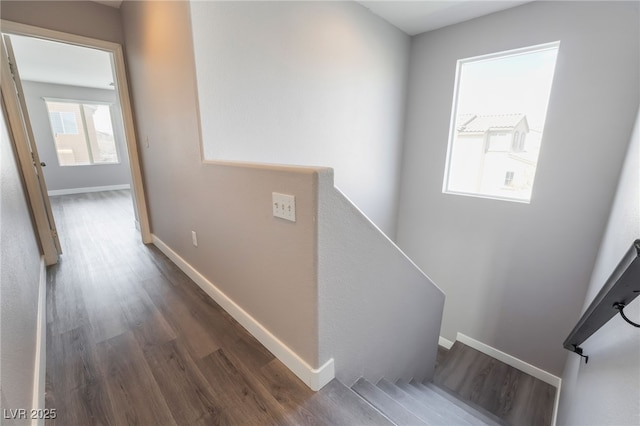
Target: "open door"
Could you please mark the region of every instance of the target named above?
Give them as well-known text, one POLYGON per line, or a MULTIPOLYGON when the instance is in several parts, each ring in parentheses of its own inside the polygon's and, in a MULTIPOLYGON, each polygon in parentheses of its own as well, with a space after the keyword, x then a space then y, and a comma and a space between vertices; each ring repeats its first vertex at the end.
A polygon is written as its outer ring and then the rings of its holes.
POLYGON ((51 265, 57 263, 58 257, 62 252, 42 170, 44 164, 40 162, 29 118, 19 75, 9 36, 4 36, 2 41, 0 86, 2 93, 3 107, 6 111, 9 119, 9 124, 26 187, 46 265, 51 265))

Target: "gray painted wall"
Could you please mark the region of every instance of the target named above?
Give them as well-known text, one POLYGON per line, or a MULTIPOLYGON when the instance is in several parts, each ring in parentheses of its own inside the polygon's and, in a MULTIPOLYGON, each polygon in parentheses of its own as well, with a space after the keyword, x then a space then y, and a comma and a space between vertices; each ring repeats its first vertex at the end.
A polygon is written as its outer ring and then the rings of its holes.
POLYGON ((35 1, 3 0, 0 4, 0 13, 2 19, 74 34, 122 44, 124 40, 123 35, 120 14, 118 9, 93 2, 84 0, 74 1, 35 1))
POLYGON ((383 234, 333 188, 333 178, 318 170, 233 163, 205 163, 201 159, 194 66, 188 5, 181 2, 126 2, 122 7, 131 84, 140 140, 149 139, 149 146, 141 151, 153 233, 313 368, 317 368, 334 356, 337 374, 346 381, 355 381, 361 373, 369 377, 425 377, 431 374, 435 357, 444 296, 383 234), (293 223, 272 217, 271 196, 272 191, 296 195, 297 222, 293 223), (191 230, 197 231, 199 247, 191 246, 191 230), (398 333, 398 318, 389 319, 386 314, 399 317, 402 333, 398 333), (318 218, 318 203, 323 206, 318 218))
POLYGON ((639 94, 640 40, 638 2, 535 2, 414 37, 412 43, 405 145, 397 243, 447 294, 441 336, 454 341, 458 331, 556 375, 561 375, 566 355, 561 344, 573 326, 582 305, 635 118, 639 94), (457 59, 554 41, 561 41, 545 132, 531 204, 526 204, 442 194, 442 187, 457 59))
MULTIPOLYGON (((628 324, 618 315, 610 321, 586 341, 582 346, 589 358, 589 363, 585 365, 577 355, 569 355, 564 371, 558 421, 562 425, 640 425, 640 334, 637 329, 628 324)), ((582 312, 586 309, 630 246, 634 239, 640 238, 640 115, 639 111, 613 206, 591 278, 582 312)), ((640 323, 640 300, 636 299, 625 310, 625 314, 634 321, 640 323)))
POLYGON ((188 4, 184 2, 125 2, 122 7, 128 65, 139 140, 149 139, 149 147, 140 149, 150 215, 152 232, 313 367, 318 367, 316 256, 316 228, 317 178, 312 170, 295 170, 220 164, 204 164, 201 159, 194 66, 188 4), (272 191, 295 195, 298 221, 293 223, 272 217, 271 196, 272 191), (191 242, 191 230, 197 231, 199 247, 194 247, 191 242))
POLYGON ((395 238, 396 217, 410 37, 355 2, 320 2, 192 2, 191 10, 204 155, 206 159, 323 166, 335 168, 336 183, 390 238, 395 238))
POLYGON ((0 333, 2 337, 0 348, 0 385, 3 409, 31 409, 35 369, 38 302, 41 260, 41 256, 23 186, 22 177, 17 166, 17 161, 6 123, 3 105, 0 117, 0 257, 0 333))
POLYGON ((40 159, 48 165, 43 169, 48 190, 61 190, 79 188, 129 184, 131 180, 120 106, 115 91, 91 88, 34 82, 24 81, 23 87, 28 110, 40 159), (96 101, 113 103, 112 120, 120 163, 114 164, 71 166, 63 167, 59 165, 45 101, 43 97, 84 101, 96 101))
POLYGON ((318 286, 320 357, 321 363, 334 357, 336 377, 349 386, 362 376, 374 384, 383 377, 389 380, 430 379, 434 370, 445 295, 371 222, 334 186, 332 170, 320 174, 319 187, 318 238, 318 286))

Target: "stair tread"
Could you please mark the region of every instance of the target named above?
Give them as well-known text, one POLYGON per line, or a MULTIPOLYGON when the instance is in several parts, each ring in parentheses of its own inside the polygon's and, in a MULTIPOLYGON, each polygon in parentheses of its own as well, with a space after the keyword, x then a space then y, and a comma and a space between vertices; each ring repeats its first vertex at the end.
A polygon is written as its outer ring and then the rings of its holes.
POLYGON ((437 398, 432 392, 423 391, 408 383, 399 381, 396 385, 406 392, 411 395, 423 405, 429 409, 437 413, 451 422, 461 426, 468 426, 479 423, 477 419, 471 421, 465 416, 466 412, 461 412, 460 407, 448 401, 444 401, 440 398, 437 398))
POLYGON ((470 410, 466 409, 462 406, 438 393, 421 383, 413 381, 409 383, 420 392, 428 397, 430 400, 439 405, 445 404, 453 410, 459 417, 472 424, 478 424, 479 420, 482 424, 491 425, 495 423, 491 422, 488 422, 482 414, 477 415, 476 411, 471 408, 470 410))
POLYGON ((394 423, 399 426, 406 425, 427 425, 421 419, 400 404, 386 393, 363 378, 360 378, 351 388, 374 407, 387 417, 394 423))
POLYGON ((443 388, 432 382, 428 382, 426 383, 422 383, 422 385, 447 400, 480 419, 484 422, 492 426, 508 425, 509 423, 470 401, 466 401, 462 400, 451 392, 443 388))
POLYGON ((311 398, 313 400, 321 398, 315 402, 319 402, 330 411, 337 410, 341 413, 340 422, 346 424, 389 425, 394 425, 391 421, 374 408, 365 400, 356 393, 337 380, 334 379, 311 398))
POLYGON ((385 379, 381 379, 377 384, 377 386, 391 397, 397 402, 422 420, 428 425, 442 425, 447 424, 447 418, 428 408, 415 399, 414 397, 394 384, 385 379))

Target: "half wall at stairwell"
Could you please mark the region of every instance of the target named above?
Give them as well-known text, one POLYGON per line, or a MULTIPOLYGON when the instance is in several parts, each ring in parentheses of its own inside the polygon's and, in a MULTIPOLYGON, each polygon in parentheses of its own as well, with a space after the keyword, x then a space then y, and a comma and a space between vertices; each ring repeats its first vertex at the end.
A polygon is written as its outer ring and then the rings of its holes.
POLYGON ((374 383, 385 377, 389 381, 415 379, 419 381, 433 377, 445 295, 421 270, 344 195, 334 185, 332 169, 319 173, 318 232, 318 281, 319 341, 320 359, 331 357, 335 359, 336 377, 351 387, 361 376, 374 383))

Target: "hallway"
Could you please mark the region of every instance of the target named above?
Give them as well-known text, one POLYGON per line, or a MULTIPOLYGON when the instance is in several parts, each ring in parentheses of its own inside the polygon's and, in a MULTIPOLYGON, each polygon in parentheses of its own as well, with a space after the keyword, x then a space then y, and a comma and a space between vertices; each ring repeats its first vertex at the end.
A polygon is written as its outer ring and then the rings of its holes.
POLYGON ((203 292, 154 246, 143 246, 134 225, 134 215, 130 192, 124 190, 60 196, 51 198, 64 253, 59 263, 48 270, 47 305, 47 375, 46 406, 57 410, 57 418, 47 423, 63 425, 125 424, 389 424, 387 420, 335 380, 318 393, 312 392, 280 362, 203 292))

